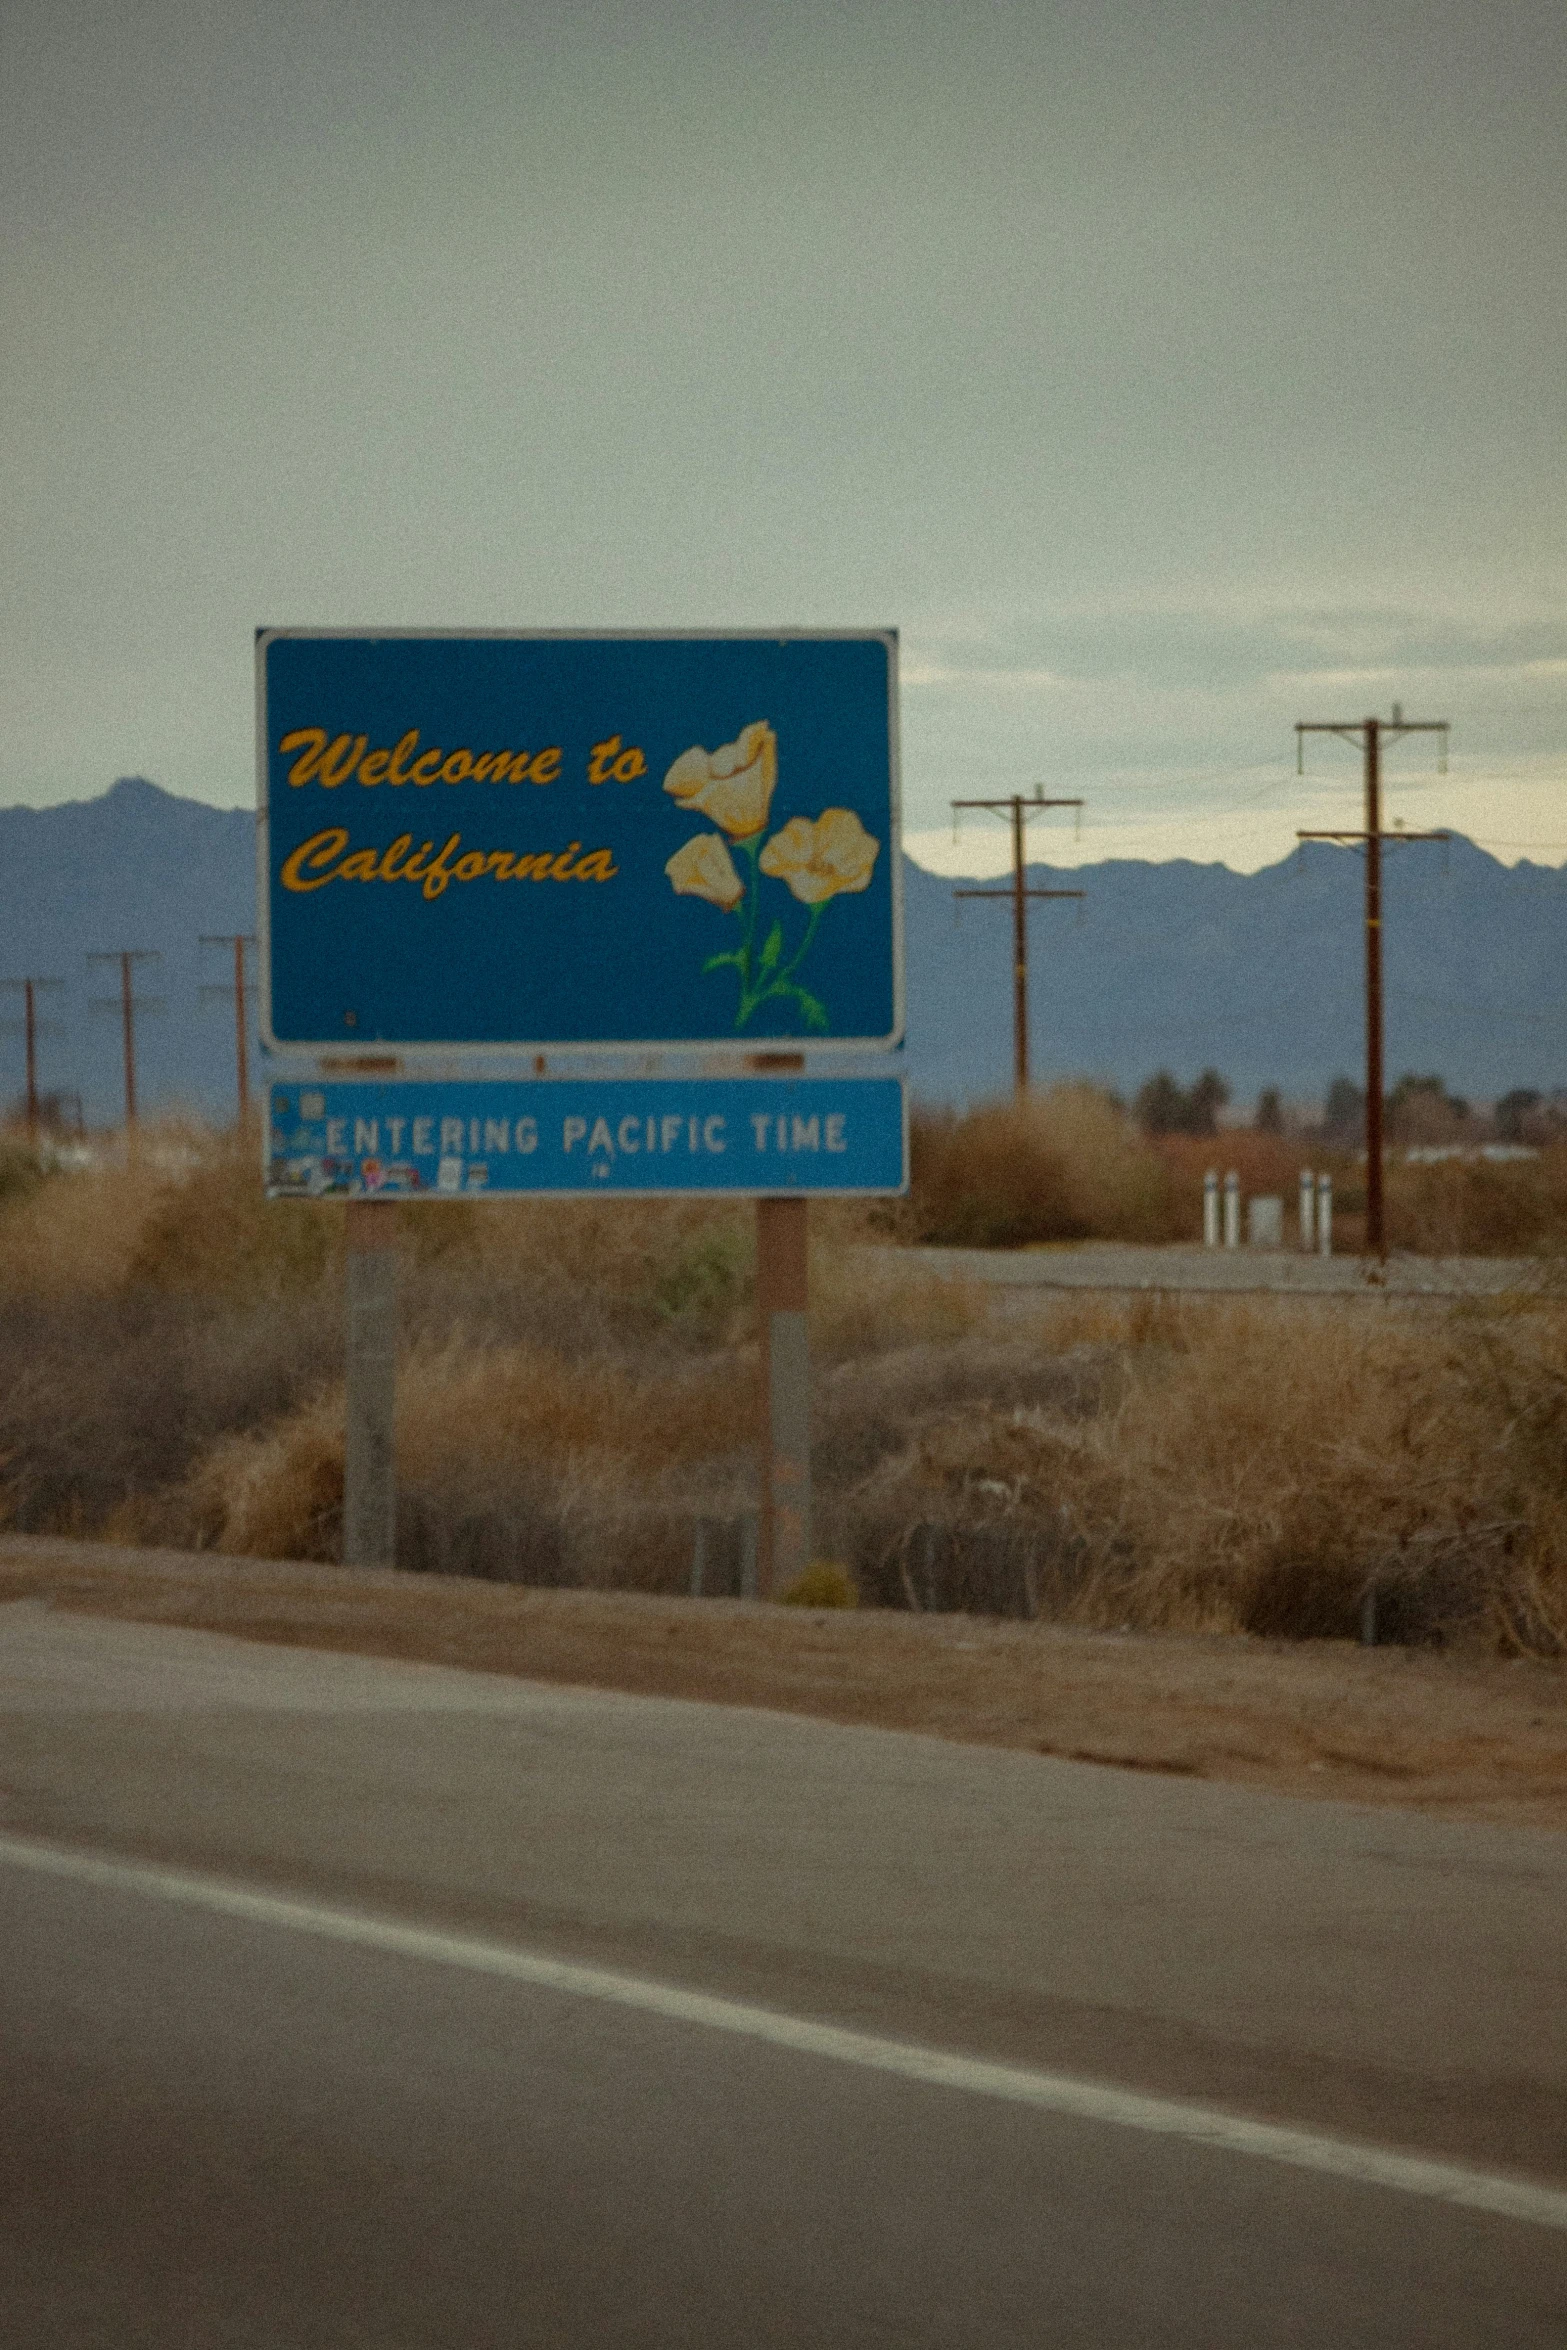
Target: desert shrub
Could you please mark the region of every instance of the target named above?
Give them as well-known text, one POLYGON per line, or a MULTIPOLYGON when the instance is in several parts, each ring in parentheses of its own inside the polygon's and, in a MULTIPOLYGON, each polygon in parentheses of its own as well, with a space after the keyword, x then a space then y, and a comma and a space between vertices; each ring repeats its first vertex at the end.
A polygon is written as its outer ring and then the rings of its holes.
POLYGON ((655 1313, 665 1325, 680 1325, 714 1334, 735 1322, 754 1288, 754 1245, 739 1227, 727 1224, 700 1230, 677 1243, 665 1262, 651 1271, 650 1296, 655 1313))
POLYGON ((0 1199, 0 1296, 73 1298, 88 1294, 107 1295, 123 1287, 146 1213, 166 1176, 145 1154, 136 1160, 111 1161, 80 1173, 61 1173, 0 1199))
POLYGON ((1109 1097, 1086 1085, 1063 1085, 1017 1100, 993 1103, 967 1113, 918 1111, 911 1126, 911 1186, 905 1222, 910 1237, 929 1243, 965 1246, 1013 1246, 1096 1237, 1135 1240, 1179 1238, 1177 1205, 1165 1162, 1109 1097))
POLYGON ((342 1256, 343 1211, 325 1203, 266 1200, 262 1191, 256 1134, 249 1128, 200 1137, 185 1167, 164 1177, 145 1204, 125 1264, 126 1285, 198 1296, 247 1300, 315 1288, 342 1256))
POLYGON ((43 1170, 37 1153, 23 1137, 0 1135, 0 1203, 17 1200, 28 1196, 37 1189, 43 1180, 43 1170))
POLYGON ((985 1295, 974 1286, 938 1275, 906 1252, 892 1248, 837 1244, 830 1239, 812 1247, 810 1276, 812 1358, 825 1364, 914 1345, 943 1346, 958 1342, 983 1325, 989 1308, 985 1295))
MULTIPOLYGON (((276 1300, 218 1316, 189 1298, 139 1291, 105 1297, 0 1299, 0 1514, 23 1532, 99 1528, 129 1503, 179 1483, 206 1448, 229 1430, 270 1423, 291 1409, 341 1361, 337 1330, 302 1301, 276 1300)), ((173 1520, 160 1538, 179 1538, 173 1520)))
POLYGON ((1205 1305, 1181 1309, 1177 1343, 1127 1345, 1120 1384, 1099 1412, 1072 1418, 1048 1407, 976 1402, 916 1416, 900 1448, 863 1477, 851 1501, 853 1560, 863 1586, 881 1590, 918 1529, 993 1529, 1032 1541, 1041 1572, 1057 1581, 1060 1610, 1086 1623, 1308 1637, 1355 1637, 1363 1594, 1374 1585, 1400 1638, 1477 1638, 1554 1655, 1567 1643, 1567 1315, 1558 1307, 1455 1319, 1373 1317, 1366 1309, 1205 1305))
MULTIPOLYGON (((512 1573, 525 1580, 630 1580, 625 1530, 635 1520, 643 1549, 651 1538, 642 1520, 686 1519, 680 1472, 711 1460, 729 1442, 749 1443, 755 1412, 754 1376, 725 1358, 640 1366, 624 1360, 568 1358, 533 1348, 478 1347, 453 1341, 405 1356, 398 1397, 398 1476, 413 1564, 449 1566, 453 1548, 513 1561, 482 1571, 512 1573)), ((233 1554, 333 1558, 339 1555, 343 1466, 342 1391, 325 1386, 265 1427, 230 1431, 211 1446, 165 1503, 171 1540, 182 1527, 196 1544, 233 1554)), ((660 1578, 674 1555, 689 1561, 689 1527, 680 1536, 655 1540, 660 1578)))
POLYGON ((804 1569, 778 1596, 780 1604, 802 1608, 845 1609, 856 1608, 859 1603, 859 1592, 852 1579, 841 1566, 827 1560, 816 1560, 804 1569))
POLYGON ((1496 1163, 1479 1160, 1450 1160, 1431 1165, 1408 1165, 1393 1159, 1384 1175, 1389 1246, 1434 1255, 1514 1256, 1561 1253, 1567 1246, 1567 1150, 1559 1146, 1544 1151, 1538 1160, 1496 1163))

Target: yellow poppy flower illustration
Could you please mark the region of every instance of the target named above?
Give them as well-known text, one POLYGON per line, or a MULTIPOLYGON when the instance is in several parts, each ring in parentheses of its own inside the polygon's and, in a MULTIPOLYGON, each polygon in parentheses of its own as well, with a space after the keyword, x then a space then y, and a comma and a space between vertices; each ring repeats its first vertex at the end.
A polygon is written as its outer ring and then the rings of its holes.
POLYGON ((683 809, 710 818, 735 840, 748 840, 766 826, 777 777, 777 739, 769 723, 759 720, 746 726, 736 740, 710 753, 699 744, 686 751, 669 767, 663 787, 683 809))
POLYGON ((691 837, 666 863, 665 870, 676 893, 697 896, 737 919, 736 944, 706 957, 703 974, 732 969, 739 984, 734 1030, 745 1029, 762 1006, 774 1005, 787 1023, 783 1032, 831 1032, 827 1006, 799 978, 827 907, 834 897, 867 891, 881 846, 851 809, 831 806, 814 819, 793 816, 764 845, 762 840, 777 779, 777 741, 770 724, 756 720, 712 754, 699 745, 682 754, 667 771, 664 789, 682 807, 709 817, 722 831, 691 837), (782 922, 763 908, 767 881, 780 881, 809 912, 791 952, 782 922))
POLYGON ((866 832, 857 815, 843 808, 828 808, 815 822, 799 817, 791 819, 760 851, 760 871, 784 881, 798 901, 813 906, 841 893, 863 891, 869 886, 880 843, 866 832))
POLYGON ((726 911, 736 905, 744 894, 744 886, 724 840, 716 832, 695 836, 666 861, 665 871, 677 893, 697 896, 726 911))

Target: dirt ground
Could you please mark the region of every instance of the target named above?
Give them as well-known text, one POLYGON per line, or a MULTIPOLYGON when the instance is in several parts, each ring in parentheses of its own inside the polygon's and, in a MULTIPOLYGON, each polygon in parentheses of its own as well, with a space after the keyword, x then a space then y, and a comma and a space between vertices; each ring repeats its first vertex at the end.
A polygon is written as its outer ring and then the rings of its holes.
POLYGON ((774 1709, 1094 1762, 1503 1824, 1567 1829, 1567 1671, 1536 1662, 1349 1645, 1085 1632, 1052 1625, 878 1611, 801 1611, 755 1603, 656 1598, 127 1549, 41 1537, 0 1536, 0 1602, 28 1600, 92 1615, 173 1624, 291 1645, 425 1661, 554 1682, 774 1709))

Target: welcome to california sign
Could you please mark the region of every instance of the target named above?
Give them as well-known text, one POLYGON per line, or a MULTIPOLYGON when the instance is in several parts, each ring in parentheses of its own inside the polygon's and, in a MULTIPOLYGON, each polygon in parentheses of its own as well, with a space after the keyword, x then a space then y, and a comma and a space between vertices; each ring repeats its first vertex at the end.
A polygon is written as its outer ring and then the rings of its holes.
POLYGON ((310 1050, 789 1045, 862 1049, 897 1043, 902 1027, 895 632, 718 636, 278 631, 257 636, 263 1032, 273 1047, 310 1050))

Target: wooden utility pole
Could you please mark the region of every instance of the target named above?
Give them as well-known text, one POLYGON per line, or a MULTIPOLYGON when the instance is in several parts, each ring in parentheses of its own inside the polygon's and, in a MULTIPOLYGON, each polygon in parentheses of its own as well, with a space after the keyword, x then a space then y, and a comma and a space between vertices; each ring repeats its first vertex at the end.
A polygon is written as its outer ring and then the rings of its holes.
POLYGON ((1310 733, 1330 733, 1363 749, 1365 821, 1361 831, 1298 831, 1297 838, 1362 844, 1365 852, 1365 1119, 1367 1182, 1366 1253, 1382 1262, 1386 1257, 1383 1173, 1383 1125, 1384 1107, 1381 854, 1382 842, 1448 840, 1447 831, 1410 832, 1401 828, 1387 833, 1381 828, 1381 745, 1421 731, 1440 735, 1439 772, 1446 773, 1449 721, 1406 721, 1395 702, 1391 722, 1368 717, 1358 722, 1297 722, 1298 770, 1303 775, 1305 738, 1310 733))
POLYGON ((1027 817, 1035 812, 1062 807, 1083 808, 1081 798, 1045 798, 1038 786, 1031 798, 1016 794, 1004 798, 952 800, 953 813, 976 808, 1008 818, 1011 827, 1013 872, 1010 888, 954 890, 955 898, 1011 898, 1013 906, 1014 1082, 1018 1096, 1026 1095, 1030 1080, 1027 987, 1027 904, 1030 899, 1083 899, 1084 890, 1031 888, 1027 885, 1025 855, 1027 817))
POLYGON ((64 982, 58 978, 28 977, 0 981, 0 988, 22 991, 24 998, 25 1080, 26 1123, 29 1145, 36 1146, 39 1123, 39 1099, 37 1079, 37 1038, 41 1027, 37 1014, 37 996, 40 991, 62 988, 64 982))
POLYGON ((137 1122, 137 1098, 135 1044, 135 1019, 138 1012, 153 1012, 163 1009, 162 999, 136 997, 134 990, 134 969, 139 962, 161 962, 161 953, 155 950, 124 949, 91 953, 87 958, 89 965, 102 964, 117 965, 121 974, 118 998, 95 999, 94 1009, 119 1010, 122 1027, 126 1124, 128 1137, 133 1140, 137 1122))
POLYGON ((249 1104, 249 1086, 246 999, 253 986, 245 977, 245 947, 256 944, 254 934, 201 934, 201 946, 221 945, 233 947, 233 981, 204 986, 201 992, 204 1000, 228 995, 232 989, 235 1023, 238 1113, 241 1124, 247 1119, 249 1104))

